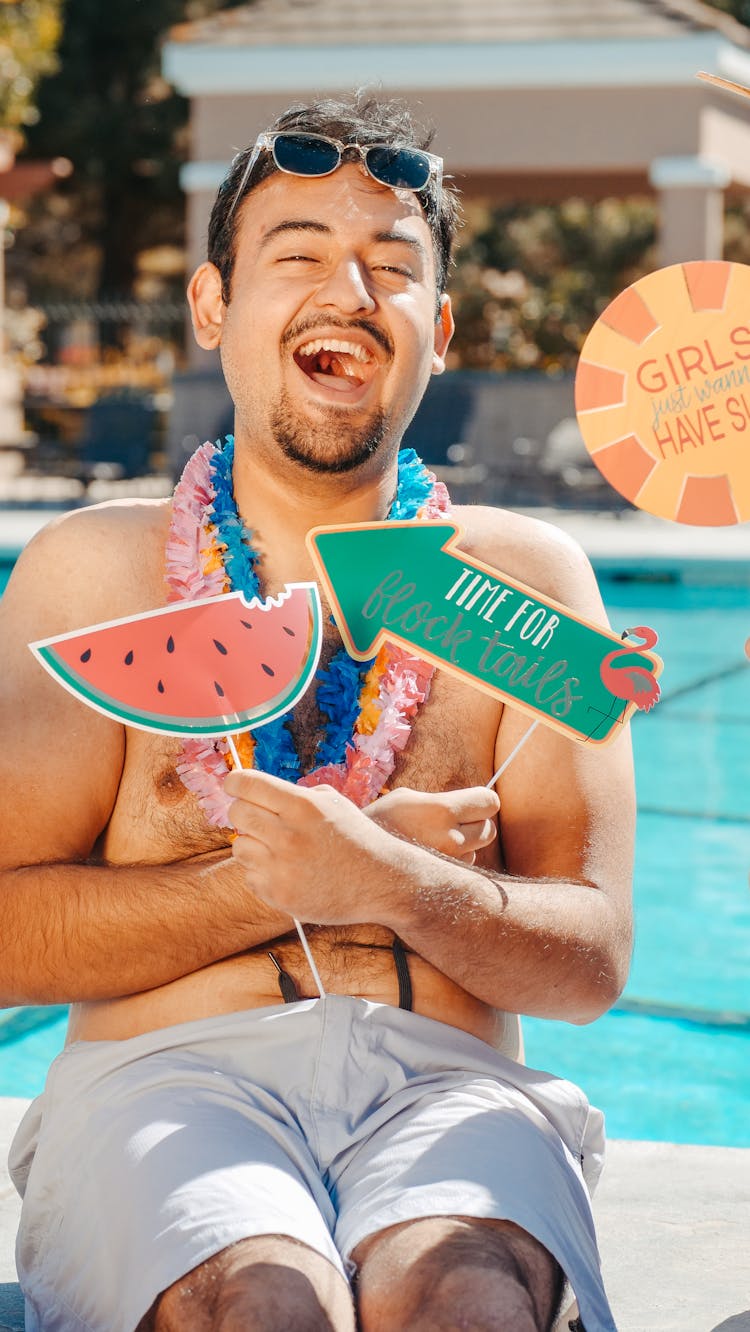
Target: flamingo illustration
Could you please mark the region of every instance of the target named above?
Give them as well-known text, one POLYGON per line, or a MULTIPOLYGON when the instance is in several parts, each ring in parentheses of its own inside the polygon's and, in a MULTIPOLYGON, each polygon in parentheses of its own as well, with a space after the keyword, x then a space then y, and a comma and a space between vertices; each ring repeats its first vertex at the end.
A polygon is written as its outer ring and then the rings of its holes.
MULTIPOLYGON (((630 637, 642 640, 636 644, 628 644, 607 654, 600 664, 600 674, 603 684, 615 698, 625 700, 619 720, 623 718, 628 703, 634 703, 639 710, 648 711, 658 702, 661 691, 653 669, 636 664, 616 666, 612 664, 619 658, 635 655, 641 649, 653 649, 658 641, 658 634, 646 625, 624 630, 621 636, 623 640, 630 637)), ((612 716, 612 706, 588 735, 591 739, 604 721, 612 716)))

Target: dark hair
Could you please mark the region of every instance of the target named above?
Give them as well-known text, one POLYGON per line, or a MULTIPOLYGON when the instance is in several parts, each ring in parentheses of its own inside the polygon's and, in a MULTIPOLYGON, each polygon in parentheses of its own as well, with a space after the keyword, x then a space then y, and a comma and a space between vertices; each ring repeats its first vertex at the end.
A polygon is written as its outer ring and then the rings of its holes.
MULTIPOLYGON (((345 144, 385 143, 429 149, 434 133, 416 123, 407 104, 397 100, 380 100, 367 92, 359 92, 346 99, 325 99, 308 104, 295 104, 277 118, 269 131, 290 130, 327 135, 345 144)), ((218 193, 209 220, 207 258, 221 274, 223 300, 229 303, 239 211, 234 201, 252 151, 251 144, 235 157, 218 193)), ((460 207, 456 190, 446 185, 445 178, 437 198, 434 180, 417 195, 432 234, 438 295, 444 292, 456 234, 460 221, 460 207)), ((243 190, 242 200, 264 180, 278 171, 272 154, 262 152, 243 190)))

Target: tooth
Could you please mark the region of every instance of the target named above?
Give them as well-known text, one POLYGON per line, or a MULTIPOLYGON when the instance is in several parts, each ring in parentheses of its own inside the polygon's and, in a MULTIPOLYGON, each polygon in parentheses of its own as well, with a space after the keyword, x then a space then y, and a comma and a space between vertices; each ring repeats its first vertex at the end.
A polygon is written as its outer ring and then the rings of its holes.
POLYGON ((346 353, 361 362, 372 360, 371 353, 364 346, 339 339, 325 339, 321 338, 310 341, 299 348, 298 355, 305 357, 316 355, 323 351, 335 353, 346 353))

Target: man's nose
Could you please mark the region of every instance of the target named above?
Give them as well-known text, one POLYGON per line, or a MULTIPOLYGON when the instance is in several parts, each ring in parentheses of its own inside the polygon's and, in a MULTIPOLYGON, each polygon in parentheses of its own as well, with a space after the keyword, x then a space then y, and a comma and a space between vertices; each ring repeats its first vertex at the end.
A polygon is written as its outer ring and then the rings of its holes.
POLYGON ((376 305, 369 287, 366 273, 357 259, 352 257, 341 261, 329 274, 326 279, 318 288, 315 295, 315 302, 321 306, 333 306, 349 314, 365 311, 372 312, 376 305))

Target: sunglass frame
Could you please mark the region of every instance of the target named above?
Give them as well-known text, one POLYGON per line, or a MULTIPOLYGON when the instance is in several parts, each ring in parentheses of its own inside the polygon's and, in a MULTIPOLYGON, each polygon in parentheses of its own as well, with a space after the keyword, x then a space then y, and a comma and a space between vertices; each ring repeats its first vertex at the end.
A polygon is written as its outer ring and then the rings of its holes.
POLYGON ((256 140, 241 180, 227 215, 227 220, 231 217, 244 192, 248 180, 263 150, 270 151, 277 169, 283 173, 308 178, 323 178, 335 172, 342 164, 345 151, 357 149, 361 161, 368 173, 377 183, 393 189, 403 188, 417 194, 426 190, 434 177, 438 198, 442 186, 443 158, 422 149, 403 144, 401 150, 424 159, 428 166, 428 176, 422 186, 393 185, 374 172, 367 160, 367 154, 373 150, 400 151, 396 145, 384 143, 361 145, 357 143, 345 144, 329 136, 293 130, 262 132, 256 140), (300 172, 284 166, 277 157, 275 148, 277 140, 294 138, 318 141, 337 149, 338 161, 326 171, 300 172))

